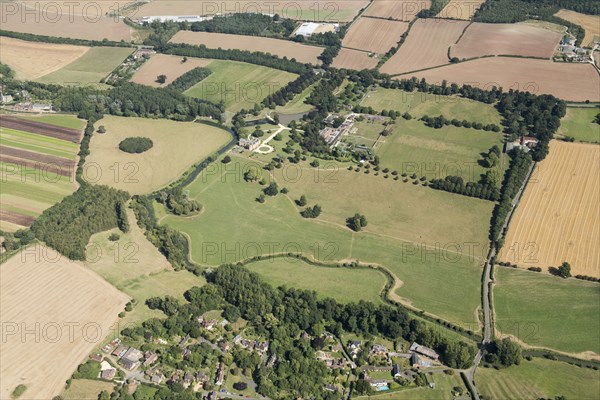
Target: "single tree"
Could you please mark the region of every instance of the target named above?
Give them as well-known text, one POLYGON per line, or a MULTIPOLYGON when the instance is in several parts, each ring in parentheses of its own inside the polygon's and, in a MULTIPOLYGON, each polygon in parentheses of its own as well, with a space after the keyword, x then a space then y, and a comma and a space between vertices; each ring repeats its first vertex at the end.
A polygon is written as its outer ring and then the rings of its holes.
POLYGON ((156 82, 160 84, 164 84, 166 82, 167 76, 163 74, 157 76, 156 82))

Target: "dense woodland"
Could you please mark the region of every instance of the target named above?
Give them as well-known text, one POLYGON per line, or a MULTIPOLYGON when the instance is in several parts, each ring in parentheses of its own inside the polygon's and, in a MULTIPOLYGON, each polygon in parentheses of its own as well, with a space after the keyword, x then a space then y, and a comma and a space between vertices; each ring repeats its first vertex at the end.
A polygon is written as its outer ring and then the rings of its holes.
POLYGON ((105 186, 89 185, 83 185, 73 194, 64 198, 61 202, 44 211, 42 215, 36 219, 31 228, 37 238, 69 258, 76 260, 85 260, 86 247, 93 234, 118 227, 128 226, 126 221, 121 223, 118 218, 126 218, 125 214, 119 211, 124 201, 129 199, 128 193, 105 186))

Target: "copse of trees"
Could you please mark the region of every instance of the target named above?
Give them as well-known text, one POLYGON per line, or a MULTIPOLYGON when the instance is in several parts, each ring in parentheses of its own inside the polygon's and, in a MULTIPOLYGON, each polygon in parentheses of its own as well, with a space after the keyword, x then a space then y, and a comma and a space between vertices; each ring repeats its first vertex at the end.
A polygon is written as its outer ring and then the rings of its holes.
POLYGON ((496 366, 507 367, 514 365, 519 365, 522 359, 522 352, 520 346, 508 338, 500 339, 496 339, 486 346, 486 352, 485 359, 487 362, 496 366))
POLYGON ((194 199, 190 199, 179 186, 169 190, 159 192, 156 197, 157 201, 162 204, 172 213, 176 215, 189 215, 197 213, 201 210, 201 205, 194 199))
POLYGON ((305 218, 309 218, 313 219, 319 217, 319 214, 320 216, 322 210, 320 206, 317 204, 312 207, 308 207, 302 211, 300 213, 301 216, 305 218))
POLYGON ((153 147, 153 142, 151 139, 144 137, 130 137, 121 141, 118 146, 121 151, 133 154, 137 154, 142 153, 148 150, 153 147))
POLYGON ((180 92, 184 92, 209 76, 212 72, 210 69, 202 67, 197 67, 180 76, 168 85, 167 87, 180 92))
POLYGON ((92 234, 118 227, 128 226, 123 222, 119 222, 119 218, 126 218, 126 214, 121 212, 122 203, 128 200, 130 196, 125 192, 101 185, 97 186, 84 185, 71 195, 66 197, 60 202, 46 210, 36 219, 31 228, 37 238, 67 257, 76 260, 85 260, 85 249, 92 234))
POLYGON ((357 213, 354 216, 347 218, 346 223, 349 228, 356 232, 363 230, 361 229, 367 226, 368 222, 365 216, 361 214, 357 213))

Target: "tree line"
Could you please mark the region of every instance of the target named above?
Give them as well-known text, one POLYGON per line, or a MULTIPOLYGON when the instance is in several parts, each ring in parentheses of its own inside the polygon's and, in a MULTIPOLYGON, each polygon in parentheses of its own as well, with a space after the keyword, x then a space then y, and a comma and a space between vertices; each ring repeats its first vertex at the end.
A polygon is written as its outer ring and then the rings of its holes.
POLYGON ((284 106, 298 94, 302 93, 307 88, 319 79, 318 75, 309 70, 298 77, 298 78, 268 96, 262 101, 262 105, 273 109, 277 106, 284 106))

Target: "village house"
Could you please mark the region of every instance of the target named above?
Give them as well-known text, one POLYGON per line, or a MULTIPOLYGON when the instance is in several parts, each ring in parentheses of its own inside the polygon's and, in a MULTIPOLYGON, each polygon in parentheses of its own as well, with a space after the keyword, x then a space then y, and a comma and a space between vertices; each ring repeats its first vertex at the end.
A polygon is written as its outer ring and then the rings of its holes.
POLYGON ((218 347, 223 351, 225 352, 229 351, 231 347, 230 343, 226 340, 225 339, 221 339, 218 343, 218 347))
POLYGON ((216 400, 217 398, 217 393, 214 391, 210 391, 212 392, 209 392, 207 396, 207 400, 216 400))
POLYGON ((430 367, 432 366, 432 363, 420 357, 415 353, 413 353, 410 360, 411 367, 414 368, 420 369, 430 367))
POLYGON ((427 347, 421 345, 416 342, 413 342, 410 347, 410 351, 415 352, 430 358, 434 360, 438 360, 439 356, 434 350, 427 347))
POLYGON ((119 359, 127 352, 128 348, 128 347, 123 345, 119 345, 111 354, 117 358, 118 359, 119 359))
POLYGON ((218 367, 215 380, 215 385, 220 386, 224 383, 225 373, 225 367, 224 363, 220 362, 218 366, 218 367))
POLYGON ((204 328, 210 331, 210 330, 214 329, 214 328, 217 323, 217 321, 215 320, 204 320, 203 325, 204 328))
POLYGON ((89 356, 91 360, 99 363, 103 361, 104 359, 104 357, 100 354, 94 354, 89 356))
POLYGON ((190 386, 194 379, 194 377, 191 373, 187 372, 186 372, 183 379, 183 385, 186 389, 187 388, 190 386))
POLYGON ((101 379, 110 380, 114 379, 116 373, 116 369, 110 364, 106 361, 102 361, 100 367, 100 377, 101 379))
POLYGON ((144 359, 143 366, 146 367, 150 366, 158 360, 158 356, 157 354, 150 351, 146 351, 144 354, 144 359))
POLYGON ((392 376, 395 378, 397 378, 401 376, 401 369, 399 364, 394 364, 392 367, 392 376))
POLYGON ((190 339, 190 335, 189 334, 187 335, 183 338, 181 340, 178 345, 181 347, 185 346, 190 339))
POLYGON ((371 348, 369 354, 373 356, 387 356, 388 351, 386 347, 380 344, 374 344, 371 348))
POLYGON ((121 340, 118 338, 115 339, 101 348, 104 353, 109 353, 113 351, 115 348, 121 344, 121 340))
POLYGON ((126 369, 131 370, 135 369, 136 367, 140 365, 140 360, 143 359, 143 353, 139 350, 132 347, 121 357, 120 361, 126 369))
POLYGON ((362 341, 355 340, 349 342, 348 347, 349 352, 352 358, 356 358, 360 352, 361 351, 362 341))
POLYGON ((151 376, 151 382, 155 384, 159 384, 163 381, 165 377, 163 374, 158 373, 151 376))

